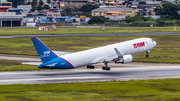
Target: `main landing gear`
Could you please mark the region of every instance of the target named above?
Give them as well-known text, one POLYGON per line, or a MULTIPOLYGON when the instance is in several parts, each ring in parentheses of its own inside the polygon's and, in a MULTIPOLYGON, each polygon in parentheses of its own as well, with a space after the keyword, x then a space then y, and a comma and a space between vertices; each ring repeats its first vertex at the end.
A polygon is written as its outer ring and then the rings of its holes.
POLYGON ((96 68, 95 67, 91 65, 87 65, 87 68, 92 69, 96 68))
POLYGON ((109 72, 110 68, 111 67, 107 67, 108 63, 108 61, 104 62, 105 66, 102 67, 102 70, 108 70, 109 72))
POLYGON ((147 52, 146 57, 149 57, 148 53, 151 51, 145 51, 147 52))
POLYGON ((102 67, 102 70, 108 70, 109 72, 110 68, 111 67, 102 67))

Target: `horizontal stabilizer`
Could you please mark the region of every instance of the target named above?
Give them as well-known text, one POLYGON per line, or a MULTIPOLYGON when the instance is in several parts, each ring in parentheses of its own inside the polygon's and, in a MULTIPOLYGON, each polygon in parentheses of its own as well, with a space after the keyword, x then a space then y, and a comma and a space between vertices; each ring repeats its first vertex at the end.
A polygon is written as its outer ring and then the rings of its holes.
POLYGON ((57 65, 59 63, 51 63, 53 64, 42 65, 45 67, 53 67, 57 65))

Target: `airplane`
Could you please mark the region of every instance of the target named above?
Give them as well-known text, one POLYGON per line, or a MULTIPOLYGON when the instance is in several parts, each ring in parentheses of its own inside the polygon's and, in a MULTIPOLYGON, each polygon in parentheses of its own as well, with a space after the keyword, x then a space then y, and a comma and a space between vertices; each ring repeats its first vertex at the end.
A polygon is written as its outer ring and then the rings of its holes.
POLYGON ((123 64, 127 63, 132 62, 133 58, 132 55, 144 52, 147 52, 146 57, 149 57, 149 54, 148 54, 152 48, 156 46, 156 42, 150 38, 140 38, 123 42, 113 44, 96 48, 91 49, 83 51, 71 53, 72 52, 69 52, 53 51, 42 42, 36 37, 31 38, 31 39, 38 54, 42 62, 39 66, 38 64, 38 68, 43 69, 74 69, 83 66, 87 66, 87 68, 92 69, 93 69, 96 67, 92 65, 95 64, 100 63, 104 63, 105 66, 102 67, 102 70, 110 70, 110 67, 108 67, 108 62, 110 61, 114 61, 115 63, 119 63, 123 64))

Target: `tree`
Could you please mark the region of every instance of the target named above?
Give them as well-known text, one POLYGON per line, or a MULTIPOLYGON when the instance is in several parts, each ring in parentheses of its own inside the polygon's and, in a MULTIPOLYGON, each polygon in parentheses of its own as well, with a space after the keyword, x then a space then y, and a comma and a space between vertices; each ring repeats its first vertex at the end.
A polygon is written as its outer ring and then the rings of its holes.
POLYGON ((72 13, 72 8, 68 6, 65 6, 63 10, 68 13, 67 14, 68 16, 71 11, 72 13))
POLYGON ((39 4, 37 10, 40 10, 38 11, 42 10, 42 6, 40 5, 39 4))
POLYGON ((49 9, 50 8, 49 5, 44 5, 44 9, 49 9))
POLYGON ((127 17, 126 20, 127 23, 133 22, 137 21, 132 17, 127 17))
POLYGON ((165 17, 163 18, 170 19, 172 20, 173 19, 179 19, 180 18, 180 14, 179 16, 178 11, 180 10, 180 6, 179 8, 177 5, 166 3, 168 4, 164 4, 161 6, 157 6, 154 10, 156 13, 156 15, 160 15, 165 17))
POLYGON ((43 1, 41 0, 39 0, 39 5, 43 6, 41 5, 43 5, 43 1))
POLYGON ((88 4, 84 4, 81 8, 81 11, 85 12, 89 12, 97 8, 99 8, 99 6, 97 5, 88 4))
POLYGON ((92 19, 87 22, 90 24, 94 24, 98 23, 102 24, 106 22, 105 21, 109 18, 105 18, 104 16, 97 17, 99 16, 94 16, 90 18, 92 19))
POLYGON ((33 0, 32 2, 32 6, 36 6, 37 4, 37 0, 33 0))
POLYGON ((163 26, 165 22, 165 20, 160 19, 156 19, 158 20, 156 21, 159 26, 163 26))
POLYGON ((50 4, 51 2, 51 0, 47 0, 47 3, 50 4))
POLYGON ((8 0, 8 2, 12 2, 13 6, 13 7, 17 7, 17 5, 23 5, 24 4, 24 0, 8 0))
POLYGON ((151 11, 152 10, 148 11, 148 15, 151 15, 152 14, 151 11))
POLYGON ((78 7, 74 6, 72 6, 73 10, 74 11, 76 12, 80 9, 78 7))
POLYGON ((27 5, 31 5, 31 2, 28 2, 27 5))
POLYGON ((135 15, 137 16, 132 17, 128 16, 127 18, 126 16, 126 22, 128 23, 140 21, 154 21, 156 20, 150 17, 146 17, 135 15))
POLYGON ((140 12, 136 12, 138 13, 134 16, 141 16, 144 15, 140 12))

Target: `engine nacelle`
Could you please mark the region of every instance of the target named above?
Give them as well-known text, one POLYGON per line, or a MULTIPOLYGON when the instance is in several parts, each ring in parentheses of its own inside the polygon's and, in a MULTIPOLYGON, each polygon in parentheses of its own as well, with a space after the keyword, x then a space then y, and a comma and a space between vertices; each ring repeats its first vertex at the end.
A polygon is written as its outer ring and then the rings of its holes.
POLYGON ((115 63, 123 63, 121 64, 132 62, 133 58, 132 55, 124 55, 123 58, 118 61, 115 61, 115 63))

